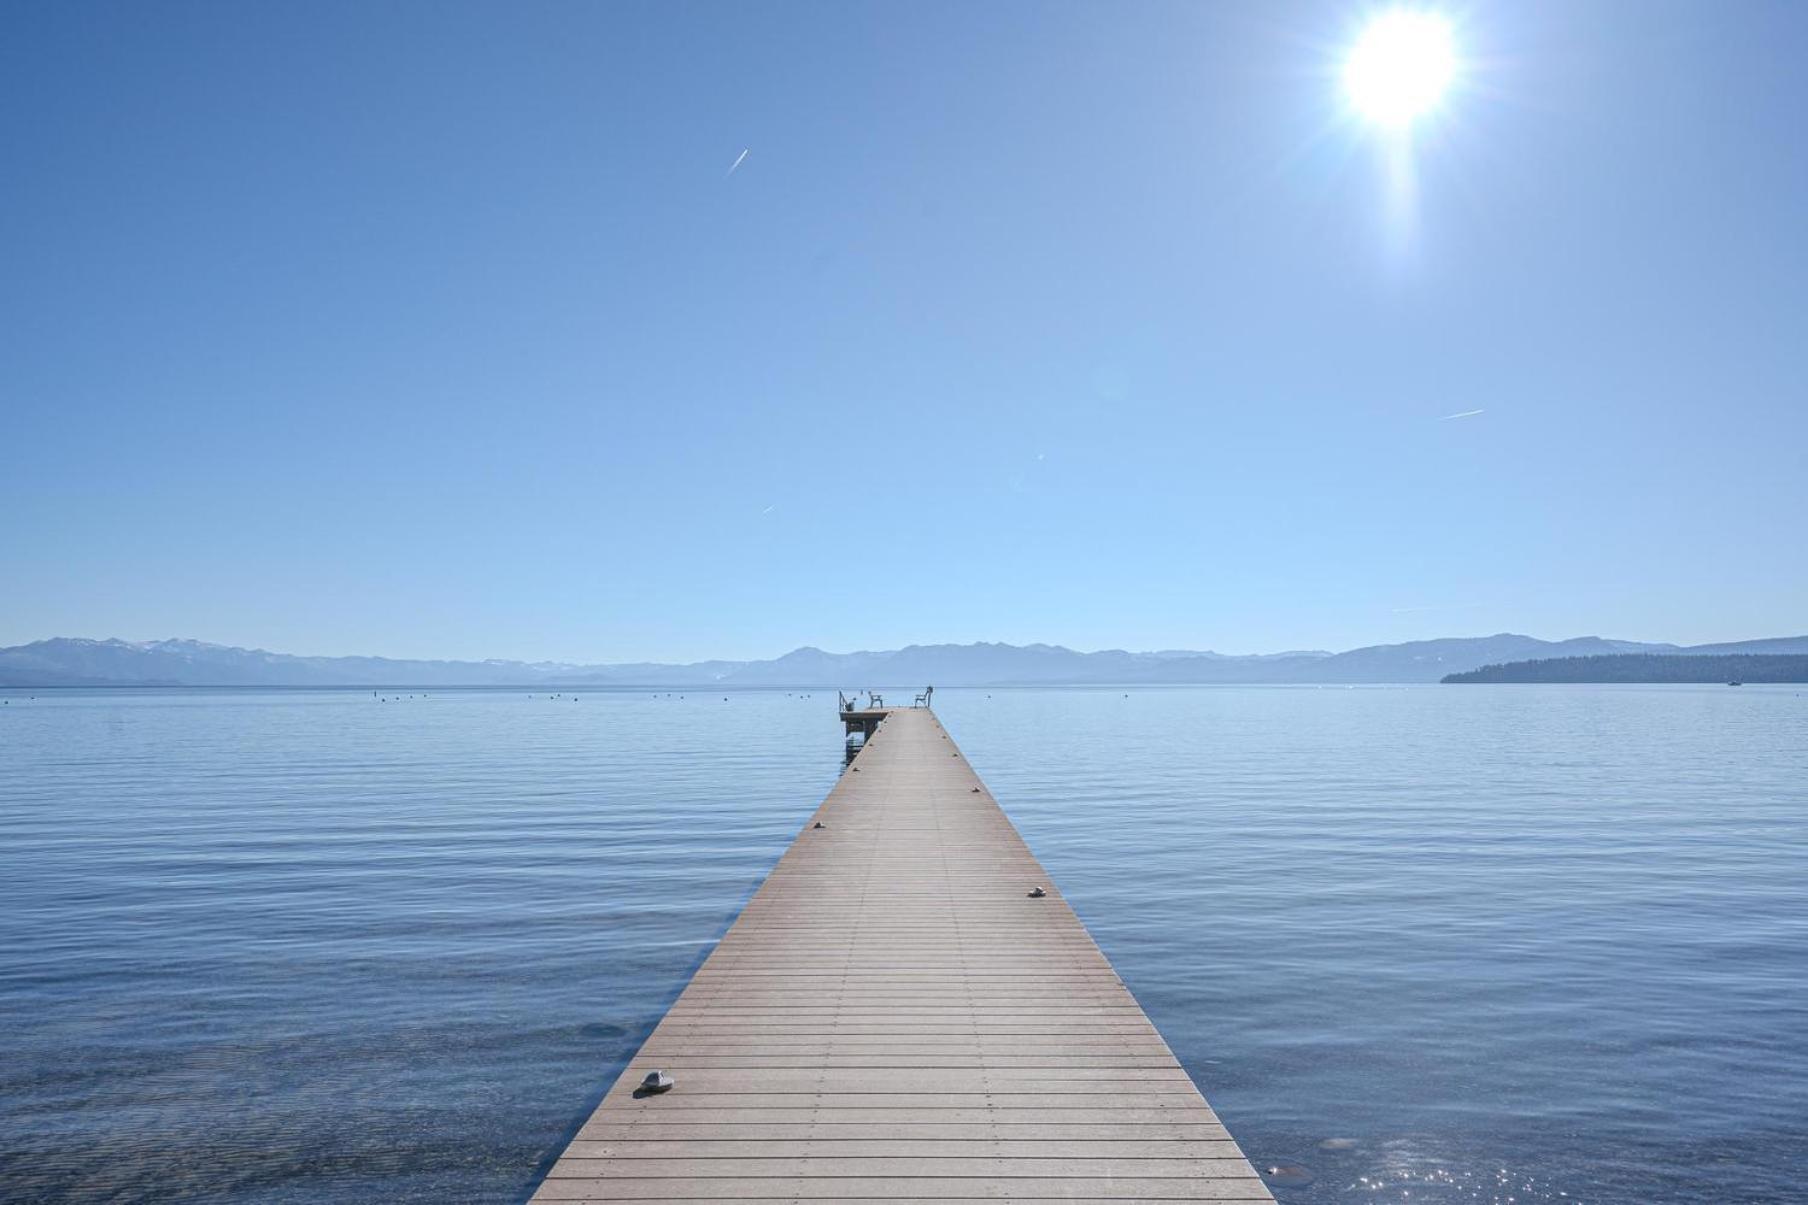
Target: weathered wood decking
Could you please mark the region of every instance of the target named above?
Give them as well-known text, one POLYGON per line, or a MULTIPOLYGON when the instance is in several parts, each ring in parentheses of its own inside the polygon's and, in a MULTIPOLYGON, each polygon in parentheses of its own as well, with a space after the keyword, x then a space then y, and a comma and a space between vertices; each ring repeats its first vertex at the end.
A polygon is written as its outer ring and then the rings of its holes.
POLYGON ((1269 1201, 1272 1197, 931 711, 893 710, 551 1171, 534 1201, 1174 1201, 1269 1201), (676 1077, 671 1092, 636 1097, 636 1086, 654 1068, 676 1077))

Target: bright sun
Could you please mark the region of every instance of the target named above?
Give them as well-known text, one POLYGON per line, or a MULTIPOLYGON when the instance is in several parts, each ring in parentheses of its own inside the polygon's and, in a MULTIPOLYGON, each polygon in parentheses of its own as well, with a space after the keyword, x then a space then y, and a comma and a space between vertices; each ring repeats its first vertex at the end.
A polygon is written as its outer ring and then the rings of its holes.
POLYGON ((1405 127, 1438 104, 1456 74, 1457 59, 1450 21, 1436 13, 1396 8, 1374 17, 1362 32, 1345 65, 1343 79, 1347 97, 1356 111, 1371 122, 1396 129, 1405 127))

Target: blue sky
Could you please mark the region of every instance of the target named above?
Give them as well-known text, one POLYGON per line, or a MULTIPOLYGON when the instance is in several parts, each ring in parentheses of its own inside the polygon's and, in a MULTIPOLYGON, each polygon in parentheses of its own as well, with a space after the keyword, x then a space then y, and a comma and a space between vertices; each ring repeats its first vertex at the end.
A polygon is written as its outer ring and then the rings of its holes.
POLYGON ((1528 3, 1448 4, 1466 65, 1444 107, 1412 132, 1413 209, 1390 203, 1388 139, 1350 118, 1338 87, 1339 59, 1373 6, 1346 4, 10 4, 0 11, 0 645, 60 634, 198 638, 301 652, 619 660, 771 655, 807 642, 835 649, 973 640, 1262 651, 1501 631, 1699 641, 1808 631, 1808 295, 1807 6, 1791 3, 1528 3))

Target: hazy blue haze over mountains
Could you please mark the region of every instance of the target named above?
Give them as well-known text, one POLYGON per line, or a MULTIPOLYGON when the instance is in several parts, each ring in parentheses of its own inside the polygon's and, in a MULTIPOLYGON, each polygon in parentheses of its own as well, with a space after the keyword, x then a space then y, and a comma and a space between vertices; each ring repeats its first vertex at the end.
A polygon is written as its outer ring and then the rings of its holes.
POLYGON ((1588 637, 1552 642, 1514 633, 1365 647, 1335 654, 1316 650, 1245 656, 1171 650, 1148 654, 1113 650, 1085 653, 1054 645, 918 645, 892 651, 836 653, 805 647, 771 660, 656 664, 582 665, 491 660, 477 662, 402 660, 373 657, 309 657, 178 640, 143 642, 58 638, 0 650, 0 685, 423 686, 575 686, 855 688, 918 685, 1297 683, 1433 683, 1445 676, 1505 662, 1634 653, 1685 655, 1808 654, 1808 635, 1686 647, 1588 637))

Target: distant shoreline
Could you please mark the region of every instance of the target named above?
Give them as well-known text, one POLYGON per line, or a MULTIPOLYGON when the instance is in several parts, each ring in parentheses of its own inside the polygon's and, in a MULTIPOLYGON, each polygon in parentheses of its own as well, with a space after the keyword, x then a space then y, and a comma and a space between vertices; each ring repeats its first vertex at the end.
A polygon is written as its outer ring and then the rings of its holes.
POLYGON ((1440 680, 1445 684, 1560 683, 1599 684, 1808 683, 1808 655, 1766 654, 1739 654, 1715 656, 1632 654, 1529 660, 1489 665, 1470 671, 1448 674, 1440 680))
MULTIPOLYGON (((833 687, 724 684, 681 688, 659 685, 556 683, 533 686, 485 684, 356 683, 346 684, 290 683, 120 682, 0 683, 0 697, 88 692, 121 693, 141 692, 367 694, 387 699, 459 694, 491 694, 533 697, 646 696, 662 699, 720 700, 726 696, 783 694, 804 700, 833 693, 833 687)), ((1447 676, 1441 683, 1416 680, 1344 682, 1128 682, 1112 683, 1059 681, 971 683, 937 687, 939 693, 1046 691, 1154 693, 1199 690, 1269 690, 1274 691, 1435 689, 1441 685, 1721 685, 1734 680, 1740 685, 1808 685, 1808 671, 1776 679, 1748 675, 1734 679, 1715 676, 1680 678, 1621 676, 1533 676, 1519 667, 1531 663, 1511 663, 1447 676), (1482 676, 1490 670, 1503 671, 1502 676, 1482 676)), ((905 684, 878 682, 872 688, 887 696, 916 689, 905 684)))

